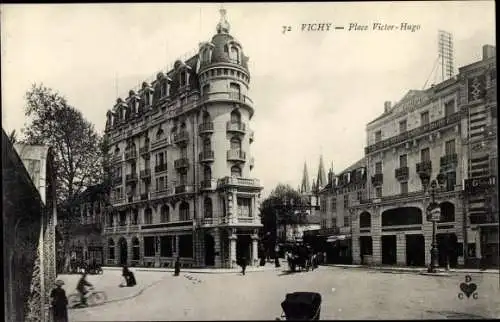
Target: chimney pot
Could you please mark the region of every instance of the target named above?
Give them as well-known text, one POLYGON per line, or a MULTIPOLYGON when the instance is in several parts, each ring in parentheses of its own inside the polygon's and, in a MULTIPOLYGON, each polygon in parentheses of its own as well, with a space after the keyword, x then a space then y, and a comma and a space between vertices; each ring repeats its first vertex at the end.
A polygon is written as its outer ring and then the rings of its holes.
POLYGON ((489 59, 490 58, 494 56, 496 56, 496 47, 495 47, 491 45, 484 45, 483 48, 483 60, 489 59))
POLYGON ((388 112, 389 111, 391 107, 391 103, 390 101, 386 101, 385 103, 384 101, 384 112, 388 112))

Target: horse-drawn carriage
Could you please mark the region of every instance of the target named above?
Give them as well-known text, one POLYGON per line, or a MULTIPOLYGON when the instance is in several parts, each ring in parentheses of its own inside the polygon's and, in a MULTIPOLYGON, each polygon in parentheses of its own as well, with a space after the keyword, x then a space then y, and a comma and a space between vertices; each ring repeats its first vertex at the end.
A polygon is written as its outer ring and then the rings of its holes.
POLYGON ((292 272, 295 272, 298 267, 300 271, 303 269, 307 271, 311 268, 311 264, 312 250, 307 246, 303 244, 298 244, 291 246, 288 252, 287 260, 289 267, 292 272))

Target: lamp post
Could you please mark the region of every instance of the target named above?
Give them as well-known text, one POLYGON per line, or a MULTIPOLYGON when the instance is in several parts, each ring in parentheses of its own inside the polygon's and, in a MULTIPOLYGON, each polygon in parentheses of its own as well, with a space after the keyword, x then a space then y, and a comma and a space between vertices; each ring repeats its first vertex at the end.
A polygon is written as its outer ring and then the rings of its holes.
POLYGON ((438 260, 439 252, 437 247, 436 234, 436 224, 440 221, 441 211, 439 205, 435 200, 435 195, 437 191, 438 185, 443 186, 444 181, 444 177, 441 173, 437 178, 437 180, 432 180, 426 190, 426 197, 430 192, 431 201, 427 207, 427 220, 432 222, 432 241, 430 253, 431 257, 431 262, 428 268, 428 273, 436 273, 439 266, 438 260))

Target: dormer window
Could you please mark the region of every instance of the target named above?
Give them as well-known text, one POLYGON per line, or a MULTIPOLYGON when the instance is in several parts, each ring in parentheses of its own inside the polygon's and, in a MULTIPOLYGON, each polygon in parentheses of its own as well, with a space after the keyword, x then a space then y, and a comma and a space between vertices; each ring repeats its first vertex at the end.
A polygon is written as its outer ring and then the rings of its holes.
POLYGON ((240 62, 240 57, 238 48, 234 46, 231 46, 230 55, 230 57, 231 61, 239 64, 240 62))
POLYGON ((180 79, 180 84, 181 88, 182 86, 186 86, 187 84, 187 72, 185 71, 181 71, 179 75, 180 79))
POLYGON ((165 81, 161 83, 160 88, 160 96, 163 97, 167 97, 169 94, 169 86, 168 81, 165 80, 165 81))

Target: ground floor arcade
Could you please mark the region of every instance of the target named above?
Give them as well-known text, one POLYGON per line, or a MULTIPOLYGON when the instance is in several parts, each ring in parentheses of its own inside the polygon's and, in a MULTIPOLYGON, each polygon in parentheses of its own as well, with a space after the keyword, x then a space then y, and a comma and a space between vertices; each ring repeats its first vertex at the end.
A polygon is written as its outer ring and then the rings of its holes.
MULTIPOLYGON (((353 237, 352 241, 353 263, 360 264, 414 266, 429 266, 431 259, 430 252, 433 240, 433 223, 427 220, 425 210, 427 205, 426 200, 407 200, 403 203, 389 203, 363 206, 356 209, 353 222, 353 237)), ((464 235, 463 214, 459 199, 452 196, 438 201, 441 211, 441 219, 436 225, 436 241, 439 254, 439 267, 455 267, 464 265, 464 235)))
POLYGON ((206 267, 227 268, 236 267, 239 259, 245 258, 249 265, 258 265, 258 228, 245 226, 237 227, 216 227, 160 231, 139 232, 132 234, 114 234, 105 237, 106 248, 105 255, 105 265, 123 265, 147 267, 172 267, 178 256, 182 267, 206 267))

